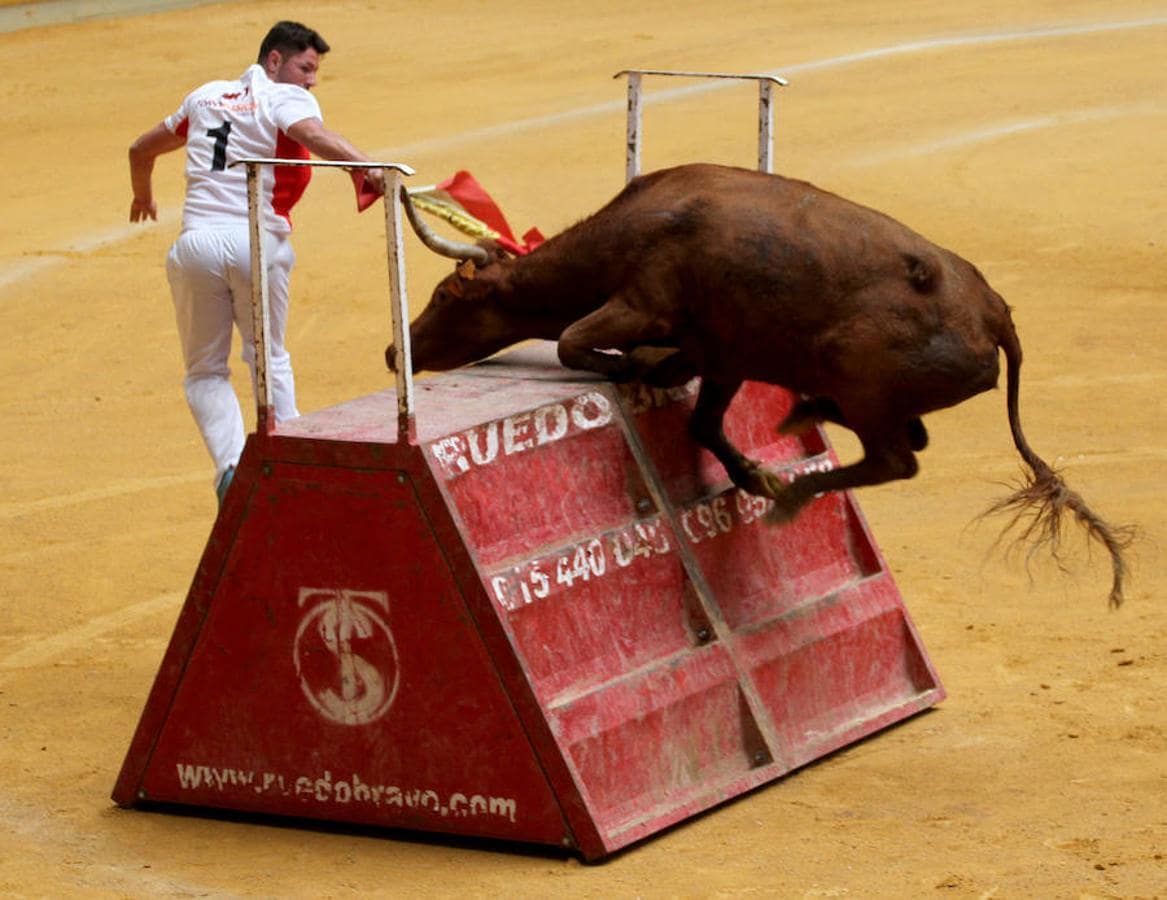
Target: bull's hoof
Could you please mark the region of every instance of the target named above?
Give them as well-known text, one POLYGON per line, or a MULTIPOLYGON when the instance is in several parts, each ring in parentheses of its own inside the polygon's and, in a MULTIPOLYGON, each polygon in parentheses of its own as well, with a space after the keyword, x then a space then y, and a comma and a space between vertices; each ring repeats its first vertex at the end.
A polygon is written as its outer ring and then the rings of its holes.
POLYGON ((765 521, 770 524, 784 524, 793 521, 811 498, 799 483, 799 479, 789 482, 772 473, 758 472, 766 477, 766 495, 772 502, 765 516, 765 521))
POLYGON ((782 489, 776 495, 772 496, 773 503, 765 517, 765 521, 769 524, 785 524, 794 520, 805 504, 789 487, 784 485, 782 489))
POLYGON ((742 489, 749 493, 770 499, 774 499, 786 491, 786 485, 777 475, 764 469, 755 463, 749 461, 743 468, 740 478, 734 479, 735 483, 742 489))

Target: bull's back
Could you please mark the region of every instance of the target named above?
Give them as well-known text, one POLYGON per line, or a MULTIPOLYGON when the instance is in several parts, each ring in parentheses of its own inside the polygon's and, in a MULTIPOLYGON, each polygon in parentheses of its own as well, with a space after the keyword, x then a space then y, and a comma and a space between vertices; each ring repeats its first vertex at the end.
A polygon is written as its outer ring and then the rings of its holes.
POLYGON ((741 169, 701 164, 659 172, 633 200, 682 212, 692 231, 683 256, 682 303, 692 342, 699 342, 709 370, 782 383, 810 393, 823 387, 818 382, 853 364, 882 360, 889 366, 936 366, 955 392, 980 390, 995 379, 996 322, 1005 306, 971 264, 886 215, 799 180, 741 169), (919 348, 940 348, 941 353, 920 355, 919 348))
POLYGON ((692 164, 659 171, 632 181, 610 206, 609 226, 627 246, 640 245, 644 263, 651 264, 653 252, 677 257, 694 278, 713 272, 723 284, 741 282, 743 287, 759 287, 758 282, 805 293, 809 286, 838 298, 879 278, 891 280, 914 278, 916 288, 928 287, 928 278, 945 265, 945 252, 893 218, 799 180, 744 169, 707 164, 692 164))

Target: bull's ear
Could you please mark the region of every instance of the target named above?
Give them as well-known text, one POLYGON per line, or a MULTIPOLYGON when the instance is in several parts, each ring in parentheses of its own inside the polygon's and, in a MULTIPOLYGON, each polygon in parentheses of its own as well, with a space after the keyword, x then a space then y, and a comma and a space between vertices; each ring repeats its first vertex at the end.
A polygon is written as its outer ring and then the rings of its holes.
POLYGON ((473 280, 476 273, 476 268, 475 263, 471 260, 467 259, 458 264, 456 268, 456 272, 459 277, 468 280, 473 280))

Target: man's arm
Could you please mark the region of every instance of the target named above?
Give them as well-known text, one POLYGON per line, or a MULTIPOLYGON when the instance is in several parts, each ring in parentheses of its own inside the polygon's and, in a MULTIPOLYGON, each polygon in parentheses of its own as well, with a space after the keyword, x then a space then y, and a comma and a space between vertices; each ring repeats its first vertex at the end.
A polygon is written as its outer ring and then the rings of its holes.
POLYGON ((130 222, 143 221, 147 218, 157 220, 157 210, 152 194, 152 175, 155 159, 160 155, 181 148, 185 143, 185 138, 169 131, 162 122, 138 137, 129 148, 129 159, 133 197, 130 213, 130 222))
MULTIPOLYGON (((289 137, 308 149, 312 153, 321 159, 347 161, 368 162, 373 161, 348 141, 345 137, 324 127, 322 121, 317 118, 305 118, 288 127, 287 133, 289 137)), ((384 194, 384 173, 377 169, 370 169, 365 172, 365 184, 376 193, 384 194)))

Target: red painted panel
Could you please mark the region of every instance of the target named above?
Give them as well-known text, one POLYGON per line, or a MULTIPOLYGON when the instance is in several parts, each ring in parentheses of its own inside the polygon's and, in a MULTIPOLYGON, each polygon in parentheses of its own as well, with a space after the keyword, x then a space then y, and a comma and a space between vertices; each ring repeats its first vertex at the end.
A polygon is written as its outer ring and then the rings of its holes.
POLYGON ((793 522, 779 526, 764 521, 769 502, 732 488, 705 502, 695 504, 682 512, 680 521, 729 626, 735 629, 762 622, 787 612, 815 598, 823 597, 876 572, 869 554, 856 555, 856 545, 867 540, 851 513, 846 496, 831 493, 815 500, 793 522))
POLYGON ((484 567, 515 556, 528 556, 533 548, 564 543, 573 536, 590 535, 629 519, 648 501, 648 491, 614 418, 619 414, 607 392, 593 389, 567 399, 491 421, 429 443, 427 453, 464 525, 465 535, 484 567))
POLYGON ((712 646, 684 656, 640 676, 624 679, 555 711, 555 728, 583 783, 594 814, 603 831, 617 830, 633 821, 664 815, 696 793, 713 791, 724 782, 747 773, 754 765, 760 741, 742 702, 737 673, 722 648, 712 646))
POLYGON ((408 483, 399 483, 392 473, 278 465, 252 488, 248 509, 223 570, 212 609, 193 652, 142 786, 151 799, 426 829, 558 842, 565 836, 562 817, 483 647, 473 630, 408 483))
POLYGON ((840 746, 838 739, 864 723, 875 722, 890 708, 907 708, 936 685, 922 657, 892 583, 880 575, 756 631, 740 636, 736 642, 781 737, 781 752, 791 765, 802 764, 840 746))
POLYGON ((634 522, 581 543, 488 575, 500 617, 504 618, 538 695, 546 705, 558 703, 564 694, 578 693, 700 642, 704 619, 694 620, 685 601, 692 589, 677 553, 677 540, 666 523, 658 518, 634 522))

